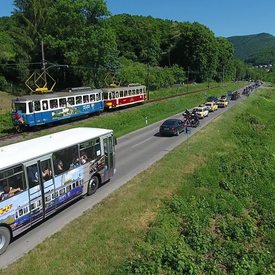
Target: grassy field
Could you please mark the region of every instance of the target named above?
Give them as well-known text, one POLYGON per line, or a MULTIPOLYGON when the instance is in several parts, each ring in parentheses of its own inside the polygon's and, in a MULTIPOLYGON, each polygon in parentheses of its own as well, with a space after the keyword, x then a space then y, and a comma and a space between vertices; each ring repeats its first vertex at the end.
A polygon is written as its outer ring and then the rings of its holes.
POLYGON ((222 273, 253 274, 257 273, 268 274, 274 273, 273 257, 274 253, 274 218, 275 209, 274 205, 275 129, 274 117, 275 89, 261 89, 217 119, 190 139, 190 152, 184 143, 132 180, 95 207, 68 225, 1 273, 20 274, 128 274, 136 273, 143 274, 222 273))

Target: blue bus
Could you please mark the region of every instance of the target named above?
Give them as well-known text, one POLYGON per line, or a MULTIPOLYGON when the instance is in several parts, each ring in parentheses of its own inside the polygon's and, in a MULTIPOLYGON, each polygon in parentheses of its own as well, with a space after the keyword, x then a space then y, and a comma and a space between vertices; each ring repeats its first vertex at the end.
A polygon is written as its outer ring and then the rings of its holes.
POLYGON ((0 148, 0 254, 4 253, 13 237, 18 235, 38 222, 44 219, 70 202, 86 194, 89 195, 94 194, 99 186, 110 179, 115 174, 115 140, 112 130, 82 127, 68 130, 6 146, 0 148))
POLYGON ((103 93, 101 89, 93 89, 89 87, 79 87, 77 88, 72 88, 62 92, 39 94, 28 95, 13 99, 12 102, 12 120, 14 126, 18 132, 22 131, 25 127, 31 127, 54 123, 60 121, 102 112, 104 109, 103 93))

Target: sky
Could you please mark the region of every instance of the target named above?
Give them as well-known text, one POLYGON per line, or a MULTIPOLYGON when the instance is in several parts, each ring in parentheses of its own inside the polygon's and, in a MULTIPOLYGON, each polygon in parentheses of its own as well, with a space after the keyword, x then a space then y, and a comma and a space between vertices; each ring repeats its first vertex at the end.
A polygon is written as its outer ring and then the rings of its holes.
MULTIPOLYGON (((180 22, 198 22, 206 26, 213 31, 216 36, 230 37, 231 36, 256 34, 264 32, 275 35, 275 0, 105 0, 108 8, 112 15, 125 13, 135 15, 151 16, 155 18, 167 19, 180 22)), ((14 0, 0 0, 0 16, 9 16, 14 8, 12 4, 14 0)))

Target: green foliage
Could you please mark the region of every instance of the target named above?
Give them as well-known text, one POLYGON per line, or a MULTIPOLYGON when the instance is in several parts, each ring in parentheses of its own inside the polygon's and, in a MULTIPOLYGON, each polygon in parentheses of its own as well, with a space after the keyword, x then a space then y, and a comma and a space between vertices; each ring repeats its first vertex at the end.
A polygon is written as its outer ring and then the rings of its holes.
POLYGON ((224 273, 241 274, 269 274, 274 273, 274 261, 273 257, 275 241, 274 234, 275 227, 274 182, 275 168, 274 151, 275 147, 271 138, 275 131, 275 124, 270 121, 273 111, 275 99, 273 95, 267 93, 251 99, 249 105, 231 117, 227 117, 226 129, 221 128, 223 121, 219 123, 220 129, 219 133, 213 133, 214 141, 210 141, 207 147, 201 153, 207 160, 205 165, 189 176, 178 192, 161 210, 156 220, 152 223, 145 242, 136 250, 139 256, 127 262, 119 269, 118 274, 125 272, 133 274, 183 274, 187 273, 194 274, 207 273, 220 274, 224 273), (213 154, 206 154, 209 149, 213 154), (220 140, 224 141, 217 145, 220 140), (267 95, 268 100, 264 99, 267 95))

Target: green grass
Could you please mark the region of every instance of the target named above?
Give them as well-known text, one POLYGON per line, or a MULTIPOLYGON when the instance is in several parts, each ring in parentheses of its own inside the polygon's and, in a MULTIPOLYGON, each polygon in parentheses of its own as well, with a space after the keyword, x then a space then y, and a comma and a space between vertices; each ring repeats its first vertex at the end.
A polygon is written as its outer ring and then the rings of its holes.
POLYGON ((121 188, 95 207, 74 221, 1 273, 20 274, 88 274, 133 273, 138 271, 143 274, 176 273, 175 268, 179 268, 178 273, 189 272, 199 273, 208 272, 232 272, 249 274, 258 272, 271 273, 270 265, 274 244, 274 187, 274 129, 273 114, 275 98, 275 89, 259 91, 221 116, 190 139, 190 152, 184 143, 121 188))

